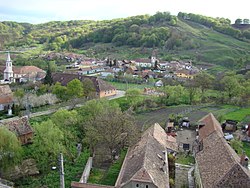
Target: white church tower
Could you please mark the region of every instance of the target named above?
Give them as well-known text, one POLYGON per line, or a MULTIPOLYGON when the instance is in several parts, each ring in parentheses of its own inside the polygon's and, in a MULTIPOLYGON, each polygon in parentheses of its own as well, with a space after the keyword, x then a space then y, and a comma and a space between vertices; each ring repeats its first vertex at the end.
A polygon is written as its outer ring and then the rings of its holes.
POLYGON ((156 56, 156 52, 154 51, 152 52, 151 61, 151 66, 154 67, 155 65, 156 60, 157 62, 156 56))
POLYGON ((13 77, 12 62, 10 58, 10 53, 8 52, 7 54, 6 67, 4 71, 4 81, 9 81, 11 82, 13 78, 13 77))

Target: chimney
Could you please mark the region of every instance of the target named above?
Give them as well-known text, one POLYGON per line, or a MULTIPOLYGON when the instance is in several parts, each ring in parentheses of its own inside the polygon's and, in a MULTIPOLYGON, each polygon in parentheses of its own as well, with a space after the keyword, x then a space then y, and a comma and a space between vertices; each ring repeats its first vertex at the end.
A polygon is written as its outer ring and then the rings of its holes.
POLYGON ((243 152, 240 158, 240 164, 245 167, 247 168, 248 167, 248 163, 249 159, 246 155, 245 152, 243 152))

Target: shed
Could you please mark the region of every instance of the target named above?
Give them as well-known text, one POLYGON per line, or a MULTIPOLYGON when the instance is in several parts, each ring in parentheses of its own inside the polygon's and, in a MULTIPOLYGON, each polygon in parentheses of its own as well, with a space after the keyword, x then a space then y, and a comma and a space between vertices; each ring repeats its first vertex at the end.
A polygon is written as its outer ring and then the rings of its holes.
POLYGON ((28 118, 29 117, 25 116, 5 123, 5 125, 11 132, 15 133, 20 142, 24 145, 25 144, 31 143, 31 140, 33 135, 33 131, 29 123, 28 118))

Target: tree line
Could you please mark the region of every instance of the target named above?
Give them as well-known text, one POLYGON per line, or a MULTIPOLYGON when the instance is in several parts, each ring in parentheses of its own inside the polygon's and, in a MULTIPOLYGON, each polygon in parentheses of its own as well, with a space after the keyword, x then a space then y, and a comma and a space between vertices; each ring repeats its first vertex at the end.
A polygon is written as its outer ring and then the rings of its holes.
MULTIPOLYGON (((245 39, 249 40, 250 38, 250 31, 248 30, 242 31, 231 26, 231 22, 229 19, 221 18, 214 18, 196 14, 191 13, 187 13, 179 12, 178 15, 178 17, 183 19, 192 21, 206 26, 212 28, 217 31, 222 33, 225 34, 229 35, 238 39, 245 39)), ((242 23, 242 20, 240 19, 238 20, 236 20, 236 24, 242 23)), ((245 19, 245 23, 249 23, 249 19, 245 19)))

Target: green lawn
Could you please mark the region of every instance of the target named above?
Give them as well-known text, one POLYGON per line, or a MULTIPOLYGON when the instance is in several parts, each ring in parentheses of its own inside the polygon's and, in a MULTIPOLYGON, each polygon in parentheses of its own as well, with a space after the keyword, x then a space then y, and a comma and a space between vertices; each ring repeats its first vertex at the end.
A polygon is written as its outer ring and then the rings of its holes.
POLYGON ((111 185, 111 186, 115 185, 116 181, 120 171, 121 167, 123 163, 123 161, 126 155, 127 150, 123 150, 121 153, 120 158, 111 165, 107 171, 104 171, 100 169, 93 168, 89 178, 88 183, 104 185, 111 185))
POLYGON ((250 116, 250 107, 248 108, 238 108, 233 111, 226 114, 225 113, 225 118, 228 119, 236 120, 240 122, 241 121, 248 116, 250 116))
POLYGON ((153 87, 152 85, 146 84, 139 84, 127 83, 129 84, 118 82, 107 82, 109 83, 115 87, 115 88, 119 90, 123 90, 126 91, 128 89, 136 89, 134 88, 139 89, 144 89, 146 87, 153 87))
POLYGON ((243 148, 246 153, 247 156, 250 157, 250 143, 244 142, 243 143, 243 148))
POLYGON ((96 168, 92 168, 91 171, 88 181, 88 183, 99 184, 100 184, 100 183, 102 180, 105 174, 105 170, 100 169, 96 168))
POLYGON ((183 153, 179 153, 178 155, 177 153, 176 160, 175 162, 181 164, 188 165, 196 163, 195 162, 194 157, 190 155, 187 155, 183 153))

